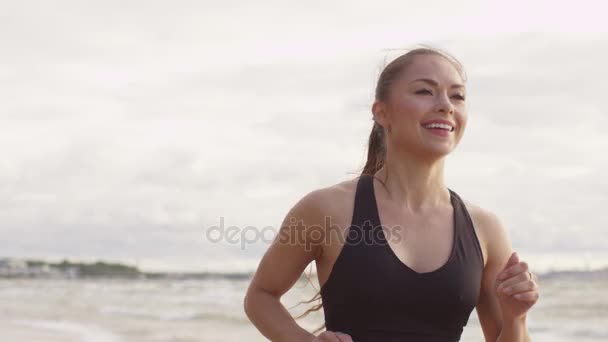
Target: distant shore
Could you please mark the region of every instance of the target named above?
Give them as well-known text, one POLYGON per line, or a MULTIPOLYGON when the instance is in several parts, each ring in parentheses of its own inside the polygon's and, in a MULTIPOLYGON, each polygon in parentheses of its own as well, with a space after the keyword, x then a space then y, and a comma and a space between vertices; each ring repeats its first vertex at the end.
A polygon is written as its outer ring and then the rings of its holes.
MULTIPOLYGON (((11 258, 0 258, 0 279, 8 278, 75 279, 100 278, 113 279, 113 278, 124 279, 214 279, 241 280, 249 279, 254 272, 233 272, 229 273, 209 272, 149 272, 141 271, 137 267, 121 263, 113 263, 101 261, 88 263, 82 262, 73 262, 66 259, 60 262, 50 262, 38 260, 11 258)), ((576 278, 608 280, 608 267, 597 270, 567 270, 551 271, 537 274, 541 279, 566 278, 576 278)), ((316 279, 316 274, 312 272, 311 277, 316 279)), ((306 276, 302 275, 300 280, 306 280, 306 276)))
POLYGON ((237 279, 248 279, 253 272, 231 273, 199 272, 147 272, 139 270, 137 267, 120 263, 114 263, 99 261, 90 263, 80 262, 73 262, 66 259, 60 262, 50 262, 38 260, 11 258, 0 258, 0 278, 21 278, 66 279, 107 278, 130 279, 206 279, 210 278, 237 279))

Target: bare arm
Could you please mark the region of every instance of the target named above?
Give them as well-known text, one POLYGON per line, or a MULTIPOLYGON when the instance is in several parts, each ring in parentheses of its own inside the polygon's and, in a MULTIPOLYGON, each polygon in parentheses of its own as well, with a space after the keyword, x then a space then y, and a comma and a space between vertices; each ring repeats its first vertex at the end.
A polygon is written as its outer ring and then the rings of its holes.
POLYGON ((264 255, 253 277, 244 300, 244 309, 249 319, 263 335, 272 341, 311 341, 316 337, 298 325, 291 315, 280 301, 281 297, 294 285, 308 264, 317 258, 321 252, 321 245, 312 243, 314 238, 319 241, 319 229, 324 233, 321 197, 319 189, 306 195, 290 210, 284 219, 278 234, 264 255))
POLYGON ((505 267, 513 252, 510 238, 505 228, 499 219, 494 213, 478 208, 478 212, 476 225, 482 229, 487 243, 487 262, 483 272, 480 296, 476 309, 484 335, 486 341, 507 342, 530 342, 530 337, 527 330, 526 321, 526 316, 516 319, 510 319, 504 317, 499 299, 499 295, 496 291, 497 287, 497 276, 505 267))

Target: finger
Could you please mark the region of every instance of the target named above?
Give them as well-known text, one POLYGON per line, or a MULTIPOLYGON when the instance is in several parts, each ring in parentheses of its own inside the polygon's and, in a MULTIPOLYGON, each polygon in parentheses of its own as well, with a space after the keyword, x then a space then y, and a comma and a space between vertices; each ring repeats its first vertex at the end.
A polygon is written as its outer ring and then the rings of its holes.
POLYGON ((509 287, 519 283, 523 283, 528 281, 532 281, 529 277, 528 273, 526 272, 521 272, 507 279, 498 282, 496 290, 499 291, 507 287, 509 287))
POLYGON ((531 272, 530 272, 532 280, 536 282, 538 285, 538 280, 539 280, 537 275, 535 273, 531 272))
POLYGON ((510 278, 500 283, 496 288, 496 292, 499 293, 506 293, 503 291, 507 288, 509 288, 521 282, 527 281, 525 279, 511 278, 510 278))
POLYGON ((519 293, 515 295, 514 294, 514 298, 520 301, 527 302, 535 302, 539 300, 540 295, 538 291, 529 291, 527 292, 519 293))
POLYGON ((526 272, 529 270, 527 262, 523 261, 506 268, 496 276, 498 280, 503 280, 513 276, 519 273, 526 272))
POLYGON ((512 295, 525 292, 532 291, 536 291, 537 289, 536 285, 533 281, 529 280, 525 280, 527 281, 522 282, 509 286, 505 287, 500 290, 501 292, 507 295, 512 295))
POLYGON ((527 271, 528 269, 528 263, 524 261, 518 261, 517 263, 509 265, 509 266, 504 268, 500 273, 501 274, 508 274, 511 272, 519 273, 521 271, 527 271))
POLYGON ((330 331, 326 331, 319 335, 320 340, 324 342, 341 342, 335 333, 335 332, 330 331))
POLYGON ((336 336, 338 337, 340 342, 353 342, 353 341, 350 335, 344 333, 338 332, 336 332, 336 336))
POLYGON ((505 266, 505 268, 516 264, 519 262, 519 255, 516 253, 518 252, 513 252, 510 257, 505 266))
POLYGON ((510 267, 514 265, 518 262, 519 262, 519 258, 516 252, 512 252, 512 253, 507 261, 507 262, 502 269, 502 271, 497 275, 500 276, 501 276, 504 271, 510 267))

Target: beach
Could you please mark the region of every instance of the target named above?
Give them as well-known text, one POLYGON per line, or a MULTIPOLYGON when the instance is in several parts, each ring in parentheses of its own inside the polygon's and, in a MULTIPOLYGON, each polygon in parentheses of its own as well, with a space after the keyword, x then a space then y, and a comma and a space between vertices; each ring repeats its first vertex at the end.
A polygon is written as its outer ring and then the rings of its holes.
MULTIPOLYGON (((114 280, 110 279, 0 279, 0 327, 3 342, 22 341, 68 342, 75 341, 100 342, 133 341, 268 341, 251 325, 242 308, 242 299, 248 284, 248 279, 219 278, 193 280, 165 279, 114 280)), ((587 342, 608 340, 608 297, 606 290, 608 283, 605 279, 580 279, 570 276, 561 276, 542 279, 542 298, 528 315, 528 326, 533 340, 543 342, 568 341, 587 342)), ((281 300, 288 307, 308 298, 315 292, 310 285, 301 280, 281 300)), ((481 330, 474 310, 463 334, 461 341, 483 341, 481 330)), ((297 321, 311 331, 323 322, 322 311, 297 321)), ((295 315, 303 311, 309 304, 304 304, 290 310, 295 315)))

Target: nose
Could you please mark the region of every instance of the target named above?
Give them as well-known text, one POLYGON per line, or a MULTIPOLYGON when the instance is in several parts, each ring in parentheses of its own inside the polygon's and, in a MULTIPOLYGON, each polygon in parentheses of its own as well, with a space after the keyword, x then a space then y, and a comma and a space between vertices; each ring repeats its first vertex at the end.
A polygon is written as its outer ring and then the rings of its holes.
POLYGON ((439 112, 444 112, 449 114, 453 114, 454 112, 454 106, 447 95, 443 95, 445 96, 439 96, 439 98, 437 106, 439 112))

